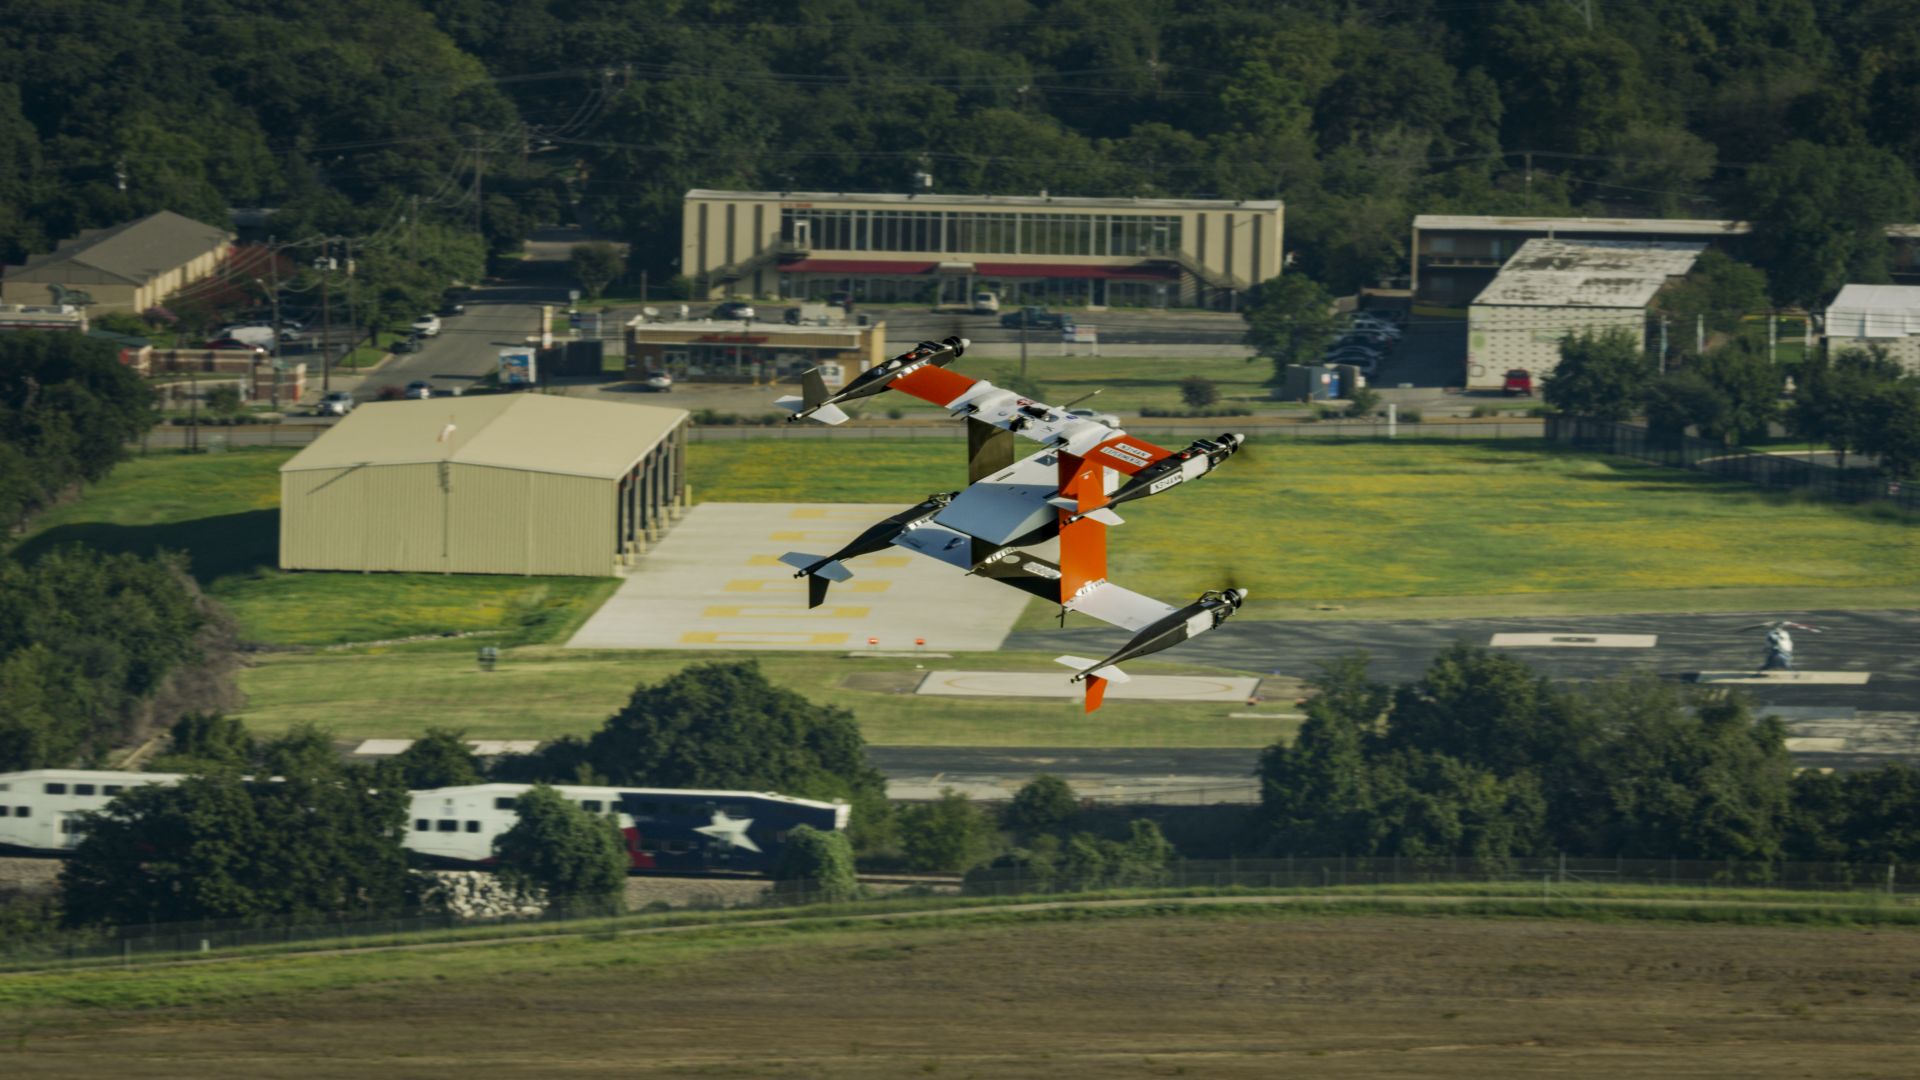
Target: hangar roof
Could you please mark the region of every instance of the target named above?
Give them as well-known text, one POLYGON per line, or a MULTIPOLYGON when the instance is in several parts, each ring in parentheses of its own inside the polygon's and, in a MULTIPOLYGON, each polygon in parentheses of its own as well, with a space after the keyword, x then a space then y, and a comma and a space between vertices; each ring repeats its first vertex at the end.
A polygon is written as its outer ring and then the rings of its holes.
POLYGON ((1638 242, 1634 241, 1531 239, 1520 246, 1494 279, 1472 303, 1477 306, 1644 308, 1670 277, 1686 274, 1706 245, 1696 242, 1638 242))
POLYGON ((575 399, 532 392, 372 403, 358 407, 280 468, 285 472, 364 466, 448 462, 616 480, 689 418, 685 410, 575 399))
POLYGON ((1847 284, 1826 308, 1825 333, 1833 337, 1897 338, 1920 334, 1920 286, 1847 284))

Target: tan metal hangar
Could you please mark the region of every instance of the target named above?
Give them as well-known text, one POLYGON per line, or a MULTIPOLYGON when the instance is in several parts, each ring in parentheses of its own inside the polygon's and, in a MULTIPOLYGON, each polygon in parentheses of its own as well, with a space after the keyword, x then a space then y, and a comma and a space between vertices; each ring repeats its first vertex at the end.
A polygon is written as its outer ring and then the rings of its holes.
POLYGON ((510 394, 364 404, 281 467, 280 567, 287 569, 603 576, 618 575, 659 538, 687 506, 685 447, 688 413, 678 409, 580 400, 540 394, 510 394))

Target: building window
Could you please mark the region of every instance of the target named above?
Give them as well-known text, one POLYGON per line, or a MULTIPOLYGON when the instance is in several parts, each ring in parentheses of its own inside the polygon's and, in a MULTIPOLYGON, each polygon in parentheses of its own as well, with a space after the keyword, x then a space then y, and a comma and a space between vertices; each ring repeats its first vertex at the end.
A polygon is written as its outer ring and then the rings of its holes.
POLYGON ((79 783, 74 785, 74 794, 77 796, 91 796, 96 794, 96 785, 89 783, 79 783))
POLYGON ((465 823, 465 831, 468 833, 479 833, 481 830, 481 823, 476 820, 467 820, 465 823))
POLYGON ((3 805, 0 805, 0 817, 6 817, 8 814, 9 808, 3 805))
POLYGON ((1428 251, 1433 254, 1453 254, 1456 249, 1456 241, 1454 237, 1446 236, 1437 236, 1429 238, 1428 251))
POLYGON ((106 796, 115 796, 121 793, 124 789, 124 785, 105 785, 102 790, 106 796))
POLYGON ((29 806, 19 806, 15 808, 15 816, 19 818, 27 818, 32 816, 32 808, 29 806))
POLYGON ((414 823, 415 831, 425 832, 431 830, 431 822, 427 819, 416 819, 414 823))
POLYGON ((582 800, 581 805, 582 809, 590 813, 598 813, 602 812, 603 804, 600 800, 582 800))
POLYGON ((44 785, 45 794, 66 794, 68 786, 64 783, 54 782, 49 782, 44 785))
POLYGON ((510 810, 515 809, 516 801, 515 797, 497 797, 494 801, 494 805, 496 809, 510 810))
POLYGON ((459 827, 459 821, 451 819, 442 819, 436 823, 436 828, 438 832, 448 833, 458 831, 459 827))

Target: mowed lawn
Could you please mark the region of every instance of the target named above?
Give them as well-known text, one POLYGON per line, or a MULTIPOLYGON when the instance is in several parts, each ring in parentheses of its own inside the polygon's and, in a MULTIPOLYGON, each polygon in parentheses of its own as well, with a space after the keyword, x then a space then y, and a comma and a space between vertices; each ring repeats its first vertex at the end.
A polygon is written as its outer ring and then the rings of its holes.
POLYGON ((279 468, 294 452, 283 450, 248 450, 196 456, 163 454, 126 461, 80 499, 44 514, 14 551, 25 559, 62 545, 78 543, 109 551, 183 553, 201 586, 235 612, 245 641, 274 644, 318 644, 382 640, 424 634, 498 632, 506 641, 546 640, 585 618, 618 584, 614 579, 509 577, 425 574, 288 573, 278 570, 279 468))
MULTIPOLYGON (((758 663, 771 681, 820 703, 852 710, 868 743, 884 745, 1190 747, 1259 747, 1292 735, 1300 720, 1291 710, 1300 685, 1289 678, 1263 682, 1264 704, 1113 701, 1089 716, 1079 701, 925 696, 910 693, 922 674, 911 658, 863 658, 835 653, 693 653, 682 651, 589 651, 540 646, 507 650, 493 672, 479 671, 472 642, 448 642, 362 650, 272 654, 261 657, 242 676, 248 728, 274 734, 301 722, 317 724, 342 740, 415 736, 431 726, 460 728, 473 738, 543 739, 590 734, 624 704, 639 683, 656 683, 694 662, 748 658, 758 663)), ((994 653, 925 660, 926 668, 1008 671, 1060 671, 1048 654, 994 653)), ((1128 667, 1136 674, 1213 672, 1185 664, 1141 662, 1128 667)))
MULTIPOLYGON (((1920 593, 1920 527, 1871 510, 1768 494, 1746 485, 1622 459, 1559 452, 1531 439, 1489 442, 1290 440, 1262 443, 1256 438, 1246 451, 1196 483, 1123 507, 1126 524, 1108 532, 1112 577, 1165 598, 1190 596, 1230 581, 1254 591, 1248 615, 1293 618, 1328 607, 1359 607, 1381 615, 1439 604, 1454 614, 1544 611, 1541 597, 1593 595, 1605 610, 1673 610, 1671 591, 1689 608, 1764 606, 1772 599, 1877 606, 1908 604, 1920 593)), ((963 451, 956 443, 788 441, 774 444, 699 444, 691 456, 696 495, 703 501, 904 501, 963 484, 963 451)))

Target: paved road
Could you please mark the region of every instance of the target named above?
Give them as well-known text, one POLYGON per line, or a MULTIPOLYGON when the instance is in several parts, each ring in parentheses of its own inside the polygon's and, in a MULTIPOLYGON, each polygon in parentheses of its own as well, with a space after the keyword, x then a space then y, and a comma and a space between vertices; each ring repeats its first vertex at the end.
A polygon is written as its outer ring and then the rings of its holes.
MULTIPOLYGON (((1629 672, 1644 672, 1683 681, 1702 671, 1752 671, 1762 658, 1762 632, 1738 629, 1780 613, 1715 613, 1711 614, 1659 614, 1385 622, 1240 622, 1181 646, 1178 655, 1193 662, 1264 673, 1311 675, 1322 662, 1363 650, 1371 654, 1373 675, 1385 682, 1417 679, 1435 653, 1457 640, 1487 646, 1495 633, 1606 634, 1657 635, 1655 648, 1524 648, 1507 650, 1555 679, 1596 679, 1629 672)), ((1747 686, 1762 704, 1782 706, 1832 706, 1875 711, 1920 711, 1920 611, 1814 611, 1790 613, 1795 619, 1822 628, 1822 635, 1795 634, 1797 664, 1802 670, 1871 672, 1866 685, 1747 686)), ((1064 632, 1026 631, 1010 635, 1005 648, 1084 652, 1092 656, 1119 646, 1127 637, 1124 631, 1084 629, 1064 632)))

